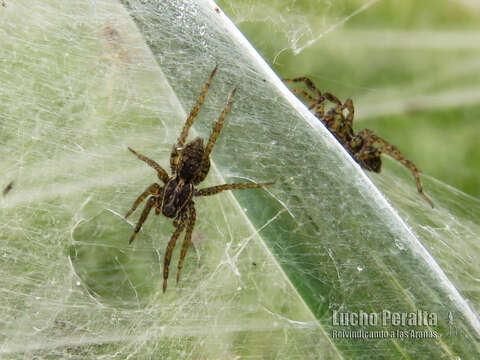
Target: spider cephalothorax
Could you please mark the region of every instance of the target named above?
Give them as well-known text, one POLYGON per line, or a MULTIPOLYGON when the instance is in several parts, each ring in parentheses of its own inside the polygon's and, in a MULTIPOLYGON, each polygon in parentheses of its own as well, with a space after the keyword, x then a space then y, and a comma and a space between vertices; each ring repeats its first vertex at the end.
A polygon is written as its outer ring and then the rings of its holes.
POLYGON ((164 262, 164 273, 163 292, 166 290, 169 271, 169 266, 173 250, 178 238, 186 227, 186 232, 181 251, 177 274, 177 283, 179 279, 184 259, 190 242, 196 219, 193 197, 213 195, 225 190, 257 188, 273 184, 273 182, 254 184, 226 184, 200 189, 194 188, 206 178, 210 167, 210 154, 223 125, 223 121, 232 105, 236 90, 234 89, 223 111, 215 124, 207 144, 204 148, 203 139, 198 137, 185 144, 190 129, 200 109, 216 71, 218 67, 215 67, 190 113, 179 137, 171 152, 170 163, 172 175, 168 175, 164 169, 154 161, 130 148, 128 149, 140 159, 155 169, 159 178, 163 182, 163 186, 153 183, 137 198, 125 217, 131 215, 141 203, 148 197, 146 205, 130 238, 130 243, 132 243, 153 207, 157 215, 162 214, 169 218, 174 218, 173 224, 175 228, 167 247, 164 262))
POLYGON ((420 170, 412 162, 405 158, 397 148, 378 136, 368 129, 362 129, 356 135, 353 130, 354 109, 353 100, 348 99, 343 103, 335 96, 329 93, 321 93, 316 87, 311 80, 305 77, 300 77, 291 79, 284 79, 285 82, 292 82, 294 83, 303 82, 313 94, 313 96, 304 90, 291 90, 296 94, 301 96, 311 102, 309 109, 321 120, 355 160, 365 169, 379 173, 381 170, 381 154, 386 154, 397 160, 411 171, 415 179, 418 192, 427 202, 433 209, 433 202, 424 193, 419 176, 420 170), (336 106, 325 113, 325 103, 326 99, 336 106), (345 110, 347 110, 347 116, 343 115, 345 110))

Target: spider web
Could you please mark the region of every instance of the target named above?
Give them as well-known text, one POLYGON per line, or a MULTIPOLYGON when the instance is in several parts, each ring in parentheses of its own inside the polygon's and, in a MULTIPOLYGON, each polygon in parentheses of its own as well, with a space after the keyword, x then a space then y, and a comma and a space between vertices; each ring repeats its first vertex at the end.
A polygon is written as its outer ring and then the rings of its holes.
POLYGON ((176 0, 167 2, 148 1, 40 2, 15 1, 0 9, 0 99, 0 145, 2 151, 0 185, 15 180, 11 191, 0 201, 0 285, 1 299, 0 352, 3 358, 135 359, 140 358, 372 358, 372 351, 404 358, 425 351, 437 358, 459 356, 466 358, 478 350, 480 289, 474 280, 480 278, 477 265, 480 202, 425 176, 425 185, 438 207, 432 212, 413 191, 409 173, 397 167, 373 179, 389 196, 399 215, 332 137, 280 81, 212 1, 184 2, 176 0), (223 194, 196 201, 197 224, 179 285, 174 282, 179 245, 174 253, 169 288, 164 295, 161 290, 163 254, 173 228, 169 220, 151 215, 132 246, 127 245, 136 217, 127 222, 122 216, 139 193, 155 180, 154 172, 129 154, 127 145, 167 166, 170 150, 197 95, 215 64, 220 66, 192 133, 206 138, 234 86, 240 87, 235 102, 213 152, 214 165, 204 186, 228 182, 277 180, 272 188, 223 194), (426 311, 438 313, 437 339, 404 343, 397 339, 376 339, 352 342, 332 339, 332 310, 360 311, 426 311), (460 337, 448 337, 447 312, 453 312, 460 337))

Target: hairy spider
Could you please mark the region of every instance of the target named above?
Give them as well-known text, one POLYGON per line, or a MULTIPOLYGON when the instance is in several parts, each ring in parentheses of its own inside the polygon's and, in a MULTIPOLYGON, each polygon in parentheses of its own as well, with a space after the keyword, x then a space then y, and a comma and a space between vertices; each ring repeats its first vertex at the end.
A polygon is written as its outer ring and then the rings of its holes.
POLYGON ((347 99, 344 104, 335 96, 327 92, 322 94, 309 78, 303 77, 290 79, 283 79, 284 82, 293 83, 303 82, 306 86, 313 94, 313 96, 304 90, 292 90, 292 92, 303 97, 311 103, 309 107, 314 113, 338 140, 355 160, 359 163, 361 167, 367 170, 379 173, 381 170, 381 154, 386 154, 398 161, 411 171, 415 179, 418 192, 427 202, 433 208, 434 206, 432 200, 426 196, 423 190, 419 175, 421 170, 416 167, 414 163, 405 158, 397 148, 378 136, 368 129, 362 129, 356 135, 353 130, 354 109, 353 100, 347 99), (336 106, 325 113, 325 100, 327 100, 336 105, 336 106), (347 116, 344 115, 344 109, 347 109, 347 116), (380 146, 373 146, 376 142, 380 146))
POLYGON ((173 223, 175 230, 171 237, 167 247, 164 260, 163 285, 163 293, 166 289, 169 272, 169 266, 173 250, 178 238, 186 227, 186 231, 178 264, 177 281, 179 281, 184 259, 189 246, 196 219, 196 215, 193 198, 197 196, 210 196, 225 190, 257 188, 273 184, 273 182, 254 184, 226 184, 200 189, 194 188, 206 178, 210 167, 210 154, 223 125, 224 120, 232 105, 237 88, 234 89, 226 105, 214 126, 206 147, 204 147, 202 138, 198 137, 185 145, 189 130, 199 112, 217 68, 215 67, 206 83, 188 117, 177 142, 173 147, 170 158, 171 176, 159 165, 154 161, 130 148, 128 149, 140 159, 156 170, 159 178, 164 183, 163 187, 157 183, 151 184, 135 201, 125 217, 127 217, 133 213, 143 200, 149 197, 133 233, 128 243, 132 243, 153 207, 157 216, 161 213, 168 218, 174 218, 173 223))

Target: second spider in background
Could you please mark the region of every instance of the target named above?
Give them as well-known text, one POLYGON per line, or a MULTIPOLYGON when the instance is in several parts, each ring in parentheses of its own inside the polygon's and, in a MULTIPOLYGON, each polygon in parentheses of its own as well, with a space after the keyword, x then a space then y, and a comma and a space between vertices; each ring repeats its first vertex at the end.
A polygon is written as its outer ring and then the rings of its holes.
POLYGON ((195 186, 205 180, 210 168, 210 154, 223 125, 224 120, 232 105, 236 90, 234 89, 226 105, 214 126, 207 144, 204 148, 202 137, 198 137, 185 144, 189 131, 199 111, 218 67, 215 67, 206 83, 188 117, 179 138, 173 147, 170 158, 171 176, 156 162, 130 148, 129 149, 133 154, 156 170, 159 179, 163 182, 163 187, 157 183, 151 184, 135 201, 125 217, 127 217, 133 213, 143 200, 149 197, 129 242, 132 243, 153 207, 157 216, 161 213, 168 218, 173 218, 174 232, 171 237, 165 253, 163 278, 163 293, 166 289, 169 272, 169 266, 173 250, 178 238, 186 227, 186 232, 181 251, 177 273, 177 283, 179 280, 184 260, 189 246, 196 219, 196 215, 193 197, 213 195, 225 190, 257 188, 273 184, 273 182, 254 184, 225 184, 199 189, 195 186))
POLYGON ((294 89, 292 92, 303 97, 312 103, 309 108, 316 116, 330 131, 338 140, 361 167, 367 170, 379 173, 381 170, 381 154, 385 154, 390 156, 401 163, 411 171, 415 179, 418 192, 433 209, 434 206, 432 200, 424 193, 419 175, 421 171, 412 162, 405 158, 397 148, 378 136, 368 129, 362 129, 356 135, 353 130, 354 108, 352 99, 347 99, 344 104, 335 96, 327 92, 322 94, 309 78, 303 77, 290 79, 282 79, 286 82, 293 83, 303 82, 313 95, 309 94, 307 91, 294 89), (327 100, 336 105, 336 106, 325 113, 325 101, 327 100), (347 116, 343 115, 345 110, 347 110, 347 116), (380 146, 373 146, 376 144, 380 146))

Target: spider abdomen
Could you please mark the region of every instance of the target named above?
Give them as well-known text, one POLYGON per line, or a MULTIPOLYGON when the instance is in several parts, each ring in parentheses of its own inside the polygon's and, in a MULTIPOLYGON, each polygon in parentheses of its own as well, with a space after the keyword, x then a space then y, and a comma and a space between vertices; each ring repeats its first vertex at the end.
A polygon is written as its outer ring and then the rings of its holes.
POLYGON ((185 146, 182 151, 180 157, 178 167, 178 172, 181 178, 187 181, 191 180, 196 174, 200 168, 202 163, 204 153, 203 138, 198 137, 192 141, 185 146))
POLYGON ((369 171, 372 171, 380 174, 382 163, 380 155, 377 156, 375 156, 368 159, 362 160, 360 162, 361 167, 369 171))

